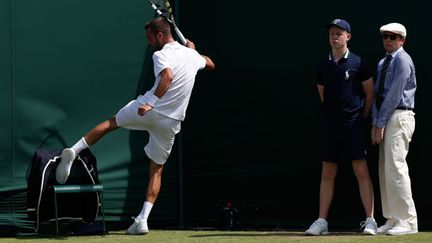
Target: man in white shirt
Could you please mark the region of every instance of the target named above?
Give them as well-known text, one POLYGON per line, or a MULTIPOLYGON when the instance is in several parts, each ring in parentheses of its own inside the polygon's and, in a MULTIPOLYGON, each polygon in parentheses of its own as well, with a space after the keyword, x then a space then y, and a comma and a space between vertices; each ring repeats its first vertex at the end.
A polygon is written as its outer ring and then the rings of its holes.
POLYGON ((84 149, 93 145, 106 134, 120 127, 133 130, 145 130, 149 132, 149 140, 144 149, 150 160, 148 185, 146 195, 146 200, 140 213, 125 233, 130 234, 143 234, 148 233, 147 219, 160 191, 163 167, 171 151, 174 142, 175 136, 181 129, 181 123, 184 119, 195 80, 196 73, 202 69, 213 70, 215 66, 211 59, 204 55, 200 55, 195 49, 194 43, 188 40, 185 46, 180 45, 172 36, 169 23, 159 16, 145 25, 147 40, 155 51, 153 55, 155 82, 154 86, 148 92, 127 104, 113 117, 101 123, 95 127, 70 148, 64 149, 61 156, 61 161, 56 170, 56 179, 59 184, 64 184, 69 176, 71 167, 76 156, 84 149))

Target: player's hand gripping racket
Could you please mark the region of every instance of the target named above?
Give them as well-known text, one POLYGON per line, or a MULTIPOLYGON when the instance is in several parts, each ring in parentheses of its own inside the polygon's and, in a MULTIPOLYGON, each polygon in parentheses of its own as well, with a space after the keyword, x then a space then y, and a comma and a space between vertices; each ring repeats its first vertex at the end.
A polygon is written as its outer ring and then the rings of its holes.
POLYGON ((181 42, 182 42, 185 46, 187 41, 181 32, 178 28, 174 20, 173 12, 172 7, 168 0, 157 0, 159 1, 153 0, 148 0, 151 6, 156 12, 158 15, 164 17, 168 22, 172 24, 177 35, 181 42))

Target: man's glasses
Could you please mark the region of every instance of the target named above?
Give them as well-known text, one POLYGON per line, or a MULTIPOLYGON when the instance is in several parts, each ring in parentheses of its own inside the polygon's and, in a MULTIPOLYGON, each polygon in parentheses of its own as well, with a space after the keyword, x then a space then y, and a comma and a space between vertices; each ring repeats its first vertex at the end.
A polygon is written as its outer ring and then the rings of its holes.
POLYGON ((390 40, 396 40, 397 39, 397 35, 395 34, 382 34, 382 39, 385 40, 388 38, 390 38, 390 40))

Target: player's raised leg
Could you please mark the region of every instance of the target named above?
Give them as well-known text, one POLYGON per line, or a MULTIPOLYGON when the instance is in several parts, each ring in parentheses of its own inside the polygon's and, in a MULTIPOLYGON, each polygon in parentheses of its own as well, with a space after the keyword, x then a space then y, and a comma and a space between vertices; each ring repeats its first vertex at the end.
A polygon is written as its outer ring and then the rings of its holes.
POLYGON ((107 133, 114 130, 118 128, 117 124, 114 117, 101 123, 95 127, 88 133, 70 148, 67 148, 62 151, 61 157, 61 161, 56 169, 56 179, 57 183, 62 184, 66 183, 67 179, 68 179, 73 162, 78 154, 83 150, 93 145, 107 133))

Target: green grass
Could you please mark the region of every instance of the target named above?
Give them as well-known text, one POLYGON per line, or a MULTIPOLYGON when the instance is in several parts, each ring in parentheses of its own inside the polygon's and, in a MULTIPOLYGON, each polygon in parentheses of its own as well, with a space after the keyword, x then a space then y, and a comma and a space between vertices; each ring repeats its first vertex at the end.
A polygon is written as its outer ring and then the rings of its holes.
POLYGON ((303 235, 303 232, 295 231, 276 231, 274 232, 268 231, 201 231, 152 230, 149 234, 134 236, 125 235, 123 231, 110 231, 107 235, 99 236, 58 236, 54 235, 46 236, 37 236, 39 235, 28 236, 4 237, 0 238, 0 242, 61 242, 65 243, 74 242, 114 242, 118 243, 129 242, 152 242, 163 243, 167 242, 186 243, 201 242, 206 243, 219 242, 223 243, 236 242, 252 243, 257 242, 263 243, 290 242, 364 242, 372 243, 387 242, 432 242, 432 232, 422 232, 413 235, 397 236, 388 236, 384 235, 374 236, 365 236, 359 233, 345 232, 331 232, 329 235, 316 237, 308 236, 303 235))

